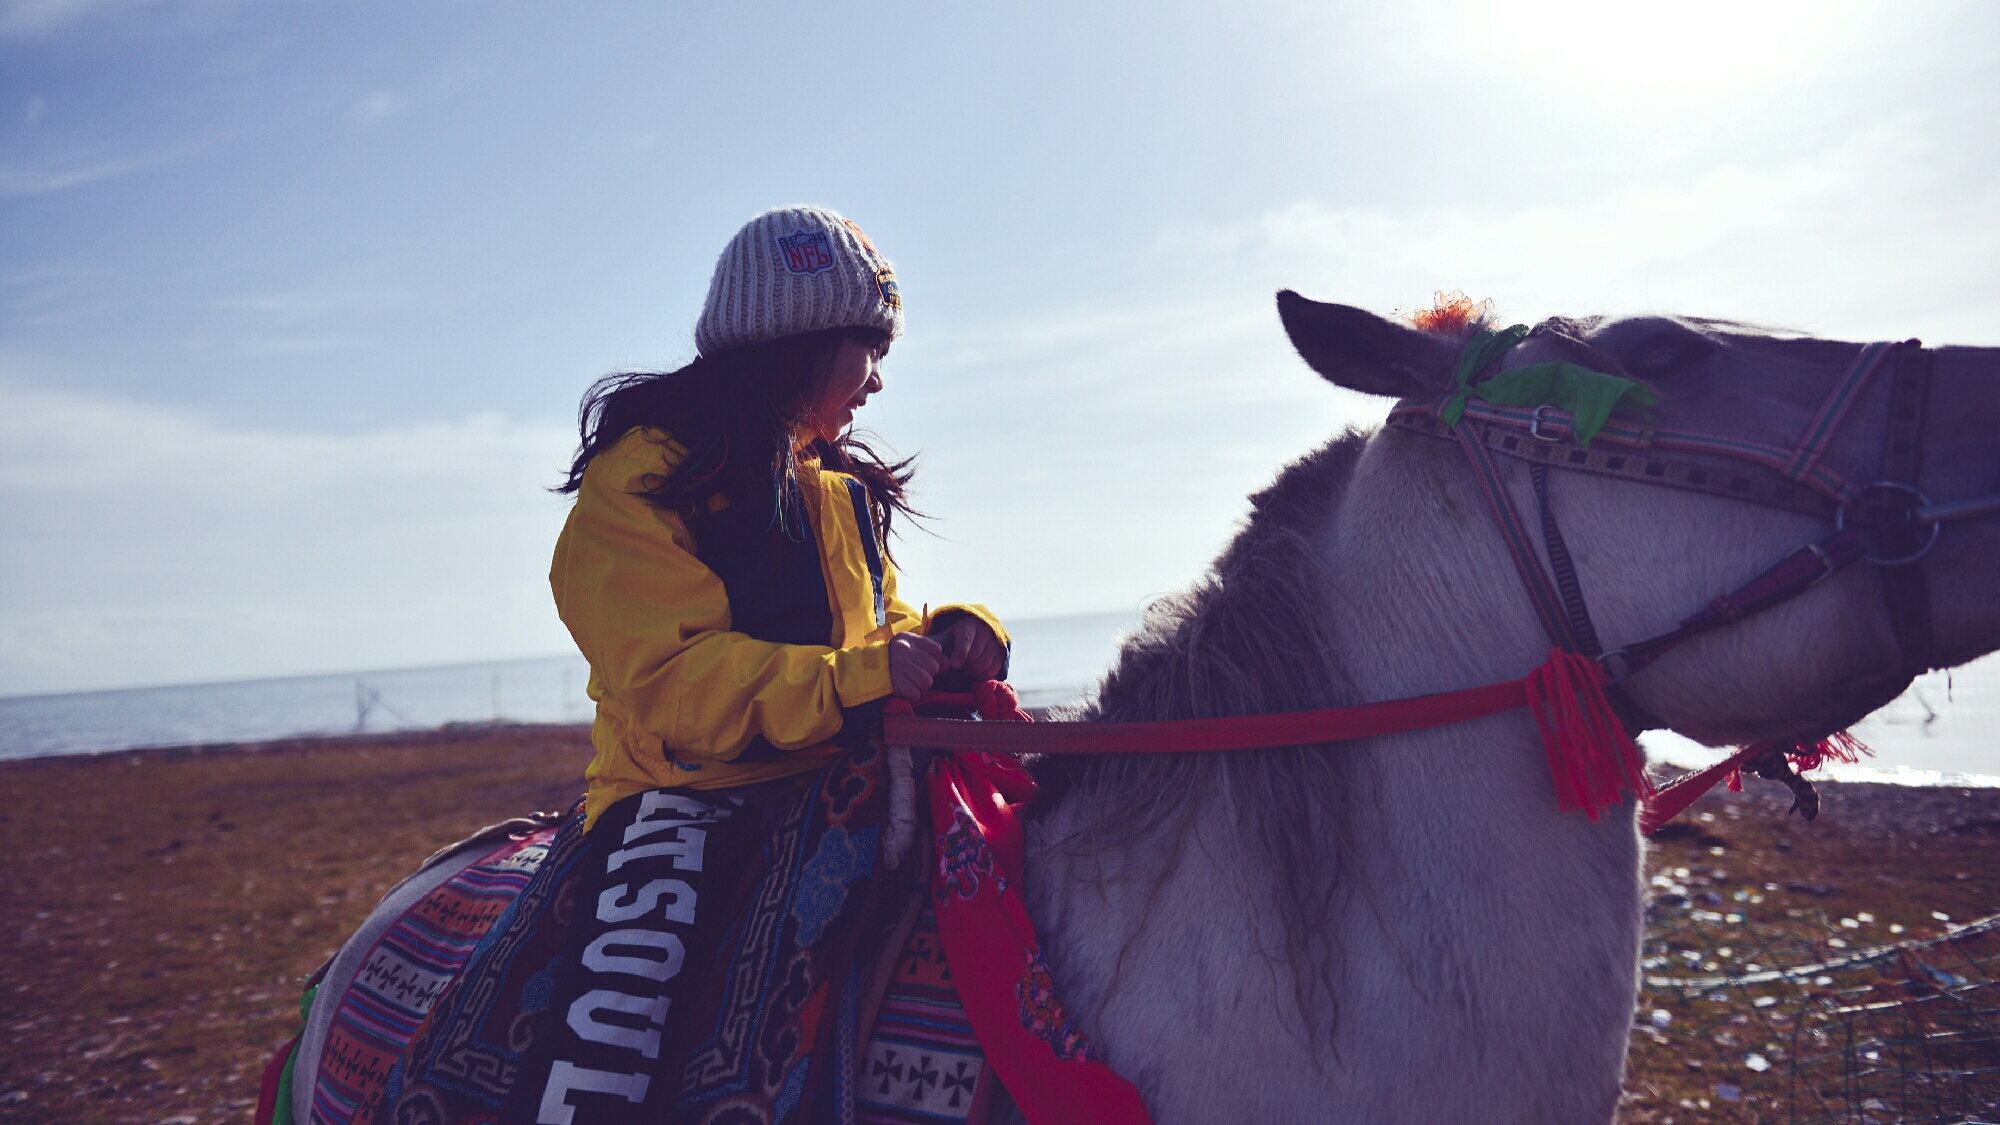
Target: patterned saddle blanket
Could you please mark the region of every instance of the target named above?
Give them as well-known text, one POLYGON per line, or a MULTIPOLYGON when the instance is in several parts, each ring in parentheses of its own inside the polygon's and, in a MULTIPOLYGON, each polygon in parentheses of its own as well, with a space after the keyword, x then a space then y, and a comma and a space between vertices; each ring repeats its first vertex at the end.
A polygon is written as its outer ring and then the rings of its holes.
MULTIPOLYGON (((820 846, 838 821, 837 844, 886 821, 886 785, 879 751, 861 750, 840 759, 799 798, 745 877, 746 914, 732 929, 690 1020, 697 1033, 679 1115, 696 1123, 723 1116, 743 1122, 983 1123, 997 1085, 958 1000, 927 898, 870 865, 850 874, 835 924, 800 942, 792 906, 800 895, 827 895, 820 846), (825 1004, 797 1005, 801 978, 825 1004)), ((272 1068, 274 1094, 260 1110, 258 1125, 363 1125, 405 1119, 456 1125, 493 1119, 547 1004, 535 992, 547 964, 562 948, 583 835, 580 809, 566 816, 513 821, 447 849, 389 895, 315 980, 306 1031, 272 1068)))

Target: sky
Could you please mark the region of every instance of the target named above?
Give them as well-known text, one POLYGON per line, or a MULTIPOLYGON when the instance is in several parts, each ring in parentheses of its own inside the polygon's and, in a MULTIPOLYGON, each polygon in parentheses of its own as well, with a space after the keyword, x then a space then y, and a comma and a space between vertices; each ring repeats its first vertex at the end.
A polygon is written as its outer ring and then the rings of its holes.
POLYGON ((601 374, 682 364, 716 251, 746 218, 780 203, 821 202, 856 219, 896 264, 909 322, 862 422, 920 461, 919 502, 938 518, 897 547, 911 601, 979 600, 1014 618, 1128 609, 1194 580, 1276 469, 1347 425, 1378 422, 1387 404, 1326 386, 1289 351, 1271 301, 1281 286, 1390 314, 1452 289, 1493 300, 1503 318, 1651 311, 1730 316, 1828 336, 2000 345, 2000 9, 1990 4, 1447 2, 1404 4, 541 4, 435 0, 0 0, 0 695, 501 659, 566 651, 545 581, 579 395, 601 374))

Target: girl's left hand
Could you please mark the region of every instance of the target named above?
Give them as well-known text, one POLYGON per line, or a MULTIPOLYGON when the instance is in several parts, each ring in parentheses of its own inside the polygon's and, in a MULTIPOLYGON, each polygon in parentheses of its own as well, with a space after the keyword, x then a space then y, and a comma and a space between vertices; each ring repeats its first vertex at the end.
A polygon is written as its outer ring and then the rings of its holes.
POLYGON ((1003 666, 1005 651, 990 626, 977 618, 968 616, 950 626, 946 633, 950 638, 950 667, 963 670, 976 679, 989 680, 997 676, 1003 666))

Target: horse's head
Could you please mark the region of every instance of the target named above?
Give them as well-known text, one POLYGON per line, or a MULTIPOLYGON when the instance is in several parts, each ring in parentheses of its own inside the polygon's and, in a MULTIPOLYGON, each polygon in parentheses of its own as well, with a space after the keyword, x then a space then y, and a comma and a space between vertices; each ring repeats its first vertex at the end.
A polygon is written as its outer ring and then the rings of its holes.
MULTIPOLYGON (((1584 597, 1606 649, 1660 635, 1803 545, 1828 541, 1838 512, 1878 523, 1882 504, 1931 507, 2000 492, 2000 350, 1966 348, 1865 350, 1865 345, 1774 335, 1725 321, 1639 318, 1546 321, 1482 374, 1558 361, 1644 383, 1658 399, 1644 414, 1621 414, 1594 442, 1599 471, 1563 471, 1573 450, 1561 411, 1547 416, 1556 440, 1525 432, 1543 418, 1518 419, 1521 441, 1554 451, 1548 503, 1574 556, 1584 597), (1916 492, 1864 488, 1898 475, 1916 492), (1896 392, 1897 382, 1914 385, 1923 408, 1909 416, 1912 391, 1896 392)), ((2000 647, 2000 514, 1947 523, 1921 559, 1896 566, 1858 562, 1782 604, 1694 638, 1627 681, 1628 696, 1668 725, 1709 743, 1817 736, 1845 726, 1897 695, 1917 670, 1961 663, 2000 647)), ((1431 405, 1453 390, 1464 341, 1420 332, 1352 307, 1314 302, 1287 291, 1278 296, 1281 317, 1298 353, 1325 379, 1353 390, 1431 405)), ((1540 532, 1526 460, 1501 455, 1500 472, 1529 526, 1540 532)), ((1871 539, 1874 556, 1909 554, 1928 538, 1927 524, 1871 539)), ((1489 518, 1467 525, 1467 534, 1498 534, 1489 518)), ((1422 436, 1391 432, 1391 439, 1426 445, 1422 436)))

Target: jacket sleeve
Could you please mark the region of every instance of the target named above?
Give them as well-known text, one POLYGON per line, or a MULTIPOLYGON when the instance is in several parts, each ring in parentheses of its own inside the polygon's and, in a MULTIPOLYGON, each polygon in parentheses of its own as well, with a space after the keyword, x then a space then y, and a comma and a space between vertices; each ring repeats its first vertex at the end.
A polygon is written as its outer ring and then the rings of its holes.
POLYGON ((846 649, 765 642, 732 630, 725 586, 693 553, 693 538, 679 518, 652 506, 635 493, 645 475, 659 472, 659 461, 613 448, 591 462, 557 547, 550 578, 559 614, 602 685, 646 731, 675 750, 732 760, 759 734, 780 750, 799 749, 825 741, 842 728, 842 710, 890 694, 886 638, 846 649))

